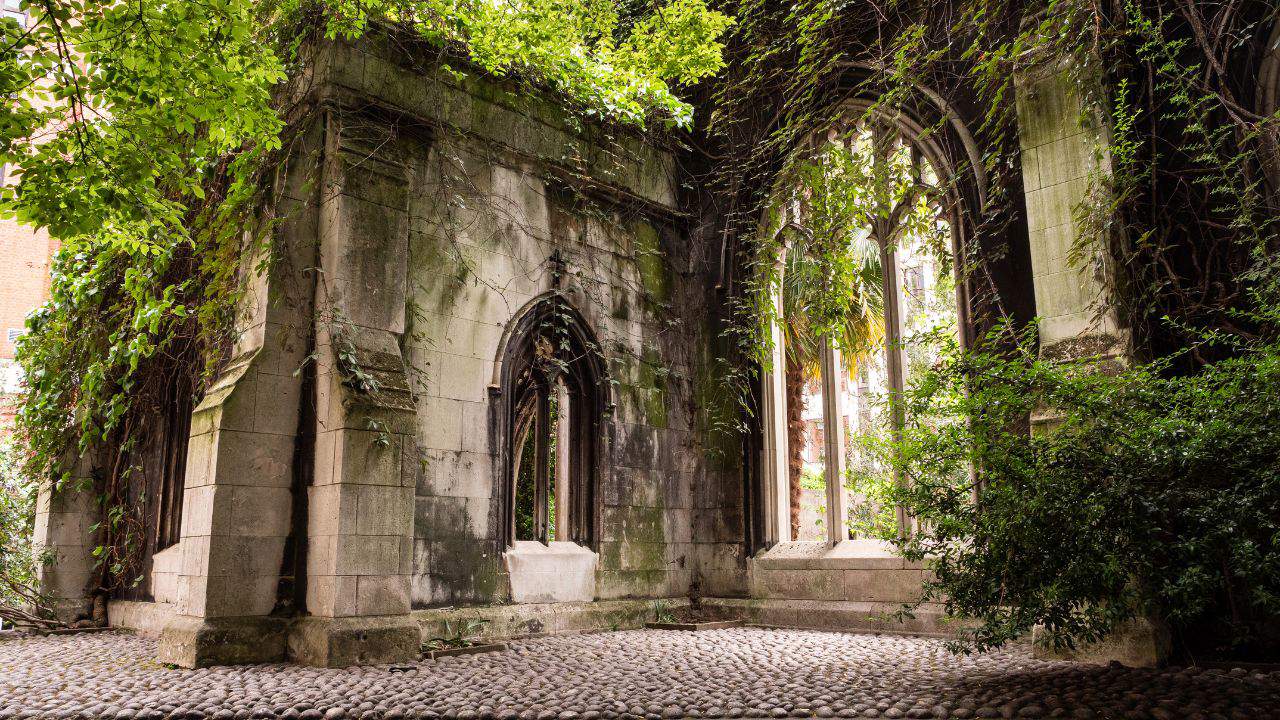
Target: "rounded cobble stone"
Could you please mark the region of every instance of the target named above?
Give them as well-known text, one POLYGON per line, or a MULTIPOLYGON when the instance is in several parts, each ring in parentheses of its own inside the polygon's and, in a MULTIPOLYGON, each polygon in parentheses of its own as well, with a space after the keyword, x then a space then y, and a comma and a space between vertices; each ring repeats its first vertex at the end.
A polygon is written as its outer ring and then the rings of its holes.
POLYGON ((843 718, 1169 718, 1280 718, 1280 673, 1172 668, 1164 671, 1034 660, 1024 646, 972 656, 952 656, 938 640, 811 631, 736 628, 696 633, 650 630, 544 638, 513 642, 507 652, 452 657, 393 666, 323 669, 282 664, 181 670, 155 663, 155 642, 128 634, 104 633, 48 637, 17 637, 0 640, 0 717, 33 719, 190 720, 400 720, 518 718, 549 720, 838 717, 843 718))

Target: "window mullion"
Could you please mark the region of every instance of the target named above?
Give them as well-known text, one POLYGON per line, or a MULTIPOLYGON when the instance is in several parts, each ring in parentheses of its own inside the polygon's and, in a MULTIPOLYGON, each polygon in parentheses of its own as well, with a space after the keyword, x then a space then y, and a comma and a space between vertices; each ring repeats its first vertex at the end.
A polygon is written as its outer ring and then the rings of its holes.
POLYGON ((552 431, 550 419, 550 404, 547 389, 540 387, 537 391, 535 425, 535 460, 534 475, 535 481, 534 504, 535 531, 537 540, 545 544, 549 542, 549 525, 548 510, 549 488, 549 438, 552 431))
MULTIPOLYGON (((905 421, 904 393, 906 368, 905 328, 902 310, 902 289, 900 255, 897 246, 898 237, 878 237, 883 271, 883 292, 885 311, 885 338, 886 366, 889 394, 890 432, 895 443, 901 442, 905 421)), ((905 508, 898 506, 896 512, 900 535, 906 536, 908 529, 908 519, 905 508)), ((895 467, 894 472, 894 483, 901 486, 905 480, 895 467)))
POLYGON ((833 545, 848 537, 846 526, 848 514, 847 494, 844 490, 843 482, 845 466, 845 456, 843 399, 841 388, 842 359, 840 351, 829 337, 823 340, 821 375, 822 385, 825 456, 824 466, 827 497, 827 510, 826 517, 828 542, 833 545))
POLYGON ((570 482, 572 457, 571 408, 568 390, 562 381, 555 384, 557 410, 554 430, 556 440, 554 496, 555 518, 555 540, 566 541, 573 541, 571 523, 571 506, 573 489, 570 482))
POLYGON ((787 248, 784 242, 777 257, 777 277, 770 290, 774 318, 770 318, 770 350, 769 366, 761 373, 762 387, 761 417, 765 419, 762 435, 762 451, 761 476, 765 489, 763 500, 765 505, 764 542, 770 544, 791 539, 790 526, 787 415, 787 401, 784 376, 785 366, 785 341, 781 325, 783 315, 782 286, 787 248))

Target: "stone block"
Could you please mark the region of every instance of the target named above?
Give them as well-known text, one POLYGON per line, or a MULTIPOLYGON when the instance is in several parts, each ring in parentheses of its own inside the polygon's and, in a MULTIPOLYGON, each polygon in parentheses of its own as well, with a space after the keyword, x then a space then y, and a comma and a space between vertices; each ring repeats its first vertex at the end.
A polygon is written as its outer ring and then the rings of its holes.
POLYGON ((200 616, 208 619, 247 616, 265 616, 271 613, 276 603, 278 584, 278 570, 267 576, 242 574, 204 577, 204 596, 200 616))
POLYGON ((403 537, 411 537, 413 530, 414 508, 414 496, 412 487, 368 485, 356 488, 356 533, 360 535, 393 535, 403 537))
POLYGON ((662 460, 658 457, 656 430, 652 427, 640 424, 614 423, 617 435, 615 446, 615 461, 618 466, 641 468, 653 468, 658 466, 662 460))
POLYGON ((196 536, 208 536, 212 534, 215 523, 215 497, 217 486, 213 485, 187 486, 184 491, 181 527, 181 533, 184 538, 196 536))
POLYGON ((520 603, 534 603, 588 601, 595 597, 597 555, 589 549, 570 542, 553 542, 546 545, 532 541, 518 541, 502 556, 510 581, 512 602, 520 603))
POLYGON ((285 641, 288 623, 284 618, 262 617, 232 617, 204 619, 178 614, 171 619, 162 632, 158 646, 158 661, 186 668, 194 668, 221 665, 279 662, 285 659, 285 641))
POLYGON ((430 495, 434 496, 467 497, 489 500, 496 492, 495 464, 492 455, 463 452, 429 451, 424 454, 425 468, 416 492, 420 496, 430 495))
POLYGON ((110 627, 128 629, 143 637, 159 639, 165 627, 171 623, 175 617, 173 605, 161 601, 152 602, 116 600, 110 600, 108 604, 107 616, 110 627))
POLYGON ((239 485, 226 487, 219 486, 214 495, 214 506, 215 527, 212 536, 227 534, 248 537, 272 538, 288 536, 290 530, 292 497, 289 489, 285 487, 239 485), (220 506, 224 501, 229 503, 229 524, 219 527, 216 523, 222 512, 220 506))
POLYGON ((675 544, 687 544, 692 542, 693 516, 691 509, 676 507, 669 507, 663 510, 663 539, 668 545, 675 544))
POLYGON ((394 536, 338 535, 335 547, 335 575, 394 575, 399 572, 400 562, 400 537, 394 536))
POLYGON ((335 236, 322 239, 322 265, 327 275, 329 299, 341 311, 343 319, 360 326, 403 334, 405 328, 406 268, 405 262, 387 262, 386 258, 403 258, 407 251, 408 221, 405 212, 343 194, 325 201, 320 213, 333 213, 329 232, 335 236))
POLYGON ((1042 187, 1047 187, 1077 179, 1086 178, 1099 168, 1099 148, 1097 136, 1081 131, 1054 140, 1036 149, 1039 175, 1042 187))
MULTIPOLYGON (((296 442, 294 434, 283 434, 224 430, 219 432, 215 447, 217 465, 221 471, 221 476, 217 481, 219 485, 247 485, 289 488, 292 482, 292 463, 296 442)), ((295 404, 279 410, 282 415, 294 417, 290 430, 296 430, 296 416, 299 408, 295 404)), ((214 479, 206 475, 209 482, 214 479)))
POLYGON ((420 447, 431 450, 444 450, 461 451, 463 447, 463 406, 469 404, 459 400, 427 395, 419 398, 418 405, 418 443, 420 447))
POLYGON ((204 576, 209 574, 210 540, 209 535, 189 535, 184 532, 184 537, 177 547, 181 549, 182 555, 180 573, 193 576, 204 576))
POLYGON ((488 498, 442 497, 417 497, 415 501, 414 533, 416 537, 437 539, 444 538, 458 538, 479 539, 488 538, 492 524, 492 500, 488 498))
MULTIPOLYGON (((286 536, 269 537, 246 535, 230 535, 202 539, 209 556, 197 560, 190 569, 201 569, 203 574, 214 576, 253 577, 274 577, 278 572, 282 562, 286 536)), ((190 538, 195 546, 195 538, 190 538)))
POLYGON ((410 608, 409 581, 408 575, 392 574, 375 576, 362 576, 358 578, 356 594, 357 614, 361 616, 392 615, 407 613, 410 608))
POLYGON ((383 664, 412 661, 418 657, 420 645, 420 627, 406 614, 353 618, 304 617, 296 621, 288 634, 288 654, 290 659, 301 664, 323 667, 343 667, 360 664, 383 664))
POLYGON ((207 485, 213 483, 215 466, 214 459, 216 455, 219 435, 211 431, 200 434, 194 434, 196 420, 202 418, 206 421, 211 423, 211 413, 204 412, 193 415, 193 434, 189 437, 186 464, 184 472, 184 487, 191 488, 207 485))
POLYGON ((1100 283, 1088 275, 1074 269, 1069 268, 1062 271, 1037 276, 1035 280, 1035 292, 1038 309, 1044 317, 1054 317, 1082 313, 1093 313, 1103 296, 1104 290, 1100 283))
POLYGON ((427 373, 430 391, 440 397, 476 403, 481 403, 487 400, 488 386, 492 377, 493 365, 492 361, 446 353, 437 352, 432 354, 431 365, 427 373))
POLYGON ((1067 660, 1079 662, 1101 664, 1117 662, 1128 667, 1158 668, 1167 665, 1173 656, 1172 638, 1168 628, 1144 618, 1137 618, 1124 623, 1109 635, 1098 642, 1080 645, 1075 648, 1054 648, 1049 644, 1047 635, 1040 625, 1033 629, 1032 638, 1033 655, 1038 659, 1053 660, 1067 660))
POLYGON ((462 404, 462 432, 461 436, 462 450, 471 453, 482 455, 488 455, 495 450, 493 440, 496 430, 492 429, 491 416, 488 403, 480 402, 467 402, 462 404))
POLYGON ((1050 272, 1049 268, 1065 268, 1071 265, 1068 258, 1075 241, 1075 229, 1073 225, 1059 225, 1054 227, 1037 230, 1029 233, 1029 239, 1034 267, 1046 268, 1045 272, 1050 272))
POLYGON ((1075 209, 1088 196, 1089 182, 1085 177, 1078 177, 1026 193, 1028 230, 1033 231, 1063 225, 1072 225, 1074 221, 1075 209))
POLYGON ((355 533, 356 529, 357 515, 356 487, 349 485, 332 483, 325 485, 314 485, 308 488, 308 534, 313 537, 355 533))
POLYGON ((311 615, 321 617, 349 617, 358 615, 357 595, 358 581, 357 576, 341 575, 314 575, 309 573, 307 580, 307 607, 311 615))
POLYGON ((253 421, 253 431, 262 434, 271 434, 292 437, 296 434, 301 403, 302 382, 300 378, 291 374, 278 375, 258 372, 258 396, 255 401, 253 421))
POLYGON ((404 483, 401 474, 403 469, 402 456, 404 445, 403 437, 386 429, 356 429, 348 427, 342 431, 341 439, 335 438, 335 469, 341 472, 333 475, 332 482, 374 485, 400 486, 404 483))

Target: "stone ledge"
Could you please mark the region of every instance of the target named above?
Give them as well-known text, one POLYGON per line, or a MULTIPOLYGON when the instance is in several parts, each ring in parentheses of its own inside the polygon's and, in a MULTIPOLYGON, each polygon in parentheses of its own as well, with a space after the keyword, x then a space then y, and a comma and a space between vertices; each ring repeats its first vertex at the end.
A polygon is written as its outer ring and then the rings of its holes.
POLYGON ((1101 664, 1116 662, 1128 667, 1158 668, 1167 665, 1172 654, 1172 639, 1168 630, 1145 619, 1135 619, 1121 625, 1110 635, 1097 642, 1079 646, 1074 649, 1055 649, 1049 646, 1042 626, 1036 626, 1032 633, 1033 657, 1042 660, 1065 660, 1084 663, 1101 664))
POLYGON ((588 548, 569 542, 552 542, 548 545, 532 541, 518 541, 502 555, 510 581, 512 602, 520 603, 590 602, 595 598, 598 556, 588 548))
POLYGON ((161 631, 158 647, 158 661, 188 668, 283 661, 286 656, 286 638, 289 622, 286 618, 264 617, 236 617, 207 619, 175 614, 161 631))
POLYGON ((750 561, 759 566, 772 569, 820 569, 833 570, 856 569, 895 569, 924 570, 923 563, 909 561, 895 554, 891 544, 877 540, 847 540, 834 545, 818 541, 795 541, 781 542, 755 556, 750 561))
POLYGON ((672 598, 610 600, 587 602, 541 603, 421 609, 411 612, 425 639, 444 636, 446 621, 456 629, 457 624, 471 620, 481 620, 487 622, 480 634, 489 639, 512 639, 611 630, 638 629, 654 617, 654 602, 661 602, 669 609, 688 607, 689 601, 685 596, 672 598))
POLYGON ((418 626, 408 614, 384 616, 329 618, 313 616, 297 618, 288 632, 288 658, 300 664, 332 668, 356 665, 383 664, 416 660, 420 652, 420 632, 418 626))
POLYGON ((111 600, 108 604, 108 622, 111 627, 129 629, 144 637, 159 638, 165 628, 176 616, 176 607, 170 603, 123 600, 111 600))
POLYGON ((927 603, 916 610, 914 619, 899 621, 888 616, 902 608, 901 604, 848 601, 827 601, 771 599, 705 598, 701 601, 705 607, 716 608, 725 615, 736 614, 753 624, 772 627, 870 633, 881 633, 935 637, 950 637, 956 622, 946 616, 941 604, 927 603))

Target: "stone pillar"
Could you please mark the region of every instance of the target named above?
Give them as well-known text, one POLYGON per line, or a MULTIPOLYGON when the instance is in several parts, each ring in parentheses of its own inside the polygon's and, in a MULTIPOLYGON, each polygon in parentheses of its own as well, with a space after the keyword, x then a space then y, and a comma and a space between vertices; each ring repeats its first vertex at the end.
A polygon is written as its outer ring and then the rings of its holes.
POLYGON ((314 475, 308 495, 306 616, 298 620, 289 637, 290 654, 297 662, 325 666, 405 661, 417 656, 421 634, 409 615, 414 503, 414 409, 400 343, 405 327, 409 221, 408 210, 410 172, 400 159, 425 154, 408 148, 386 121, 354 117, 335 110, 328 115, 318 234, 320 275, 316 285, 316 410, 314 475), (344 133, 344 125, 358 122, 360 131, 344 133))
POLYGON ((786 357, 785 339, 780 322, 783 315, 781 286, 782 282, 780 266, 778 280, 771 291, 776 321, 770 323, 770 358, 767 367, 762 368, 761 377, 762 386, 760 415, 762 423, 761 478, 764 490, 763 499, 765 505, 763 538, 767 545, 790 540, 788 444, 787 419, 787 401, 784 377, 786 357))
POLYGON ((78 459, 66 483, 56 488, 51 480, 42 484, 38 493, 32 551, 36 554, 38 589, 50 602, 58 619, 68 622, 90 618, 93 610, 90 584, 94 574, 95 561, 92 552, 97 543, 92 528, 101 517, 93 492, 93 462, 97 455, 91 450, 78 459))
POLYGON ((287 618, 272 615, 278 600, 286 542, 291 533, 291 498, 302 386, 299 370, 307 361, 311 331, 311 271, 314 253, 314 204, 305 201, 307 172, 294 167, 292 162, 282 211, 291 219, 278 230, 276 248, 250 245, 241 269, 250 278, 238 319, 239 335, 229 361, 192 415, 184 489, 176 615, 163 631, 159 645, 159 660, 186 667, 284 660, 287 618))
POLYGON ((834 545, 848 538, 848 494, 843 486, 845 471, 845 437, 842 380, 847 375, 840 349, 828 338, 823 341, 821 374, 823 390, 825 477, 827 497, 826 518, 828 543, 834 545))
MULTIPOLYGON (((1093 201, 1088 195, 1101 185, 1098 177, 1111 172, 1105 114, 1100 108, 1086 108, 1076 79, 1065 66, 1043 65, 1015 77, 1027 216, 1037 313, 1040 317, 1040 353, 1043 358, 1069 360, 1096 357, 1101 373, 1131 360, 1130 336, 1113 307, 1112 280, 1105 238, 1083 236, 1084 231, 1077 219, 1077 209, 1093 201)), ((1065 655, 1057 654, 1035 641, 1036 655, 1104 663, 1113 660, 1129 665, 1153 666, 1163 664, 1171 653, 1168 632, 1140 618, 1100 642, 1065 655)), ((1052 408, 1045 408, 1032 416, 1033 432, 1050 432, 1057 418, 1052 408)))
POLYGON ((1082 231, 1076 215, 1093 189, 1102 186, 1097 178, 1110 172, 1107 128, 1101 110, 1086 112, 1077 84, 1064 67, 1042 66, 1020 74, 1015 81, 1026 208, 1037 313, 1041 319, 1040 340, 1042 357, 1069 359, 1095 356, 1106 362, 1127 362, 1130 353, 1129 336, 1111 305, 1112 280, 1103 237, 1079 241, 1082 231))

